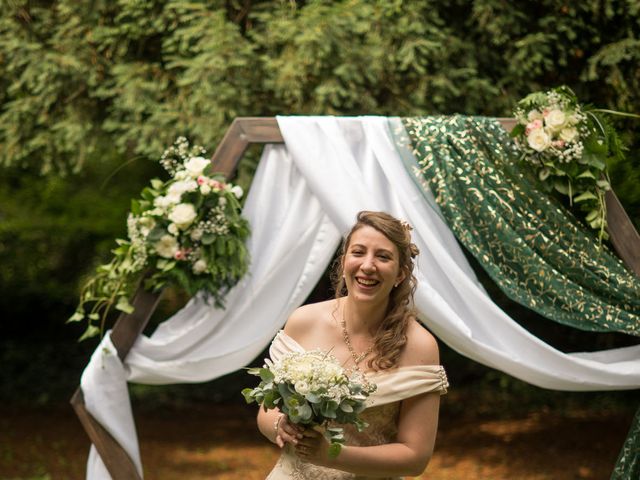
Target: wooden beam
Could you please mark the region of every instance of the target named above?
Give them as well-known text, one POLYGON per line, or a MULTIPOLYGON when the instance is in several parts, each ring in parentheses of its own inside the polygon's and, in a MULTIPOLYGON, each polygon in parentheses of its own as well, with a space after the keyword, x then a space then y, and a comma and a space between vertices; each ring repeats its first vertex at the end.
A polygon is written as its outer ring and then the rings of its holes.
POLYGON ((232 176, 250 143, 283 143, 284 141, 275 117, 239 117, 234 120, 216 150, 211 159, 211 171, 223 173, 228 179, 232 176))

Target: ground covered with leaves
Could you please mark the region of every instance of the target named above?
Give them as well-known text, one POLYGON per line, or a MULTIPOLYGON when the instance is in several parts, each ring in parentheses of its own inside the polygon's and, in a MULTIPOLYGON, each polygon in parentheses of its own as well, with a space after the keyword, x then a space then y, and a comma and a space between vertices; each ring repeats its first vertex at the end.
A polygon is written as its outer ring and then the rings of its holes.
MULTIPOLYGON (((578 407, 560 410, 542 406, 523 412, 499 413, 492 409, 480 410, 472 407, 469 398, 463 399, 454 393, 444 397, 436 450, 427 471, 418 479, 443 480, 510 480, 607 479, 610 474, 631 422, 633 409, 607 409, 578 407), (461 407, 466 401, 470 406, 467 410, 461 407)), ((184 408, 148 407, 134 406, 146 478, 167 480, 232 479, 263 480, 279 456, 278 449, 262 438, 255 427, 255 407, 238 404, 199 404, 184 408)), ((58 480, 84 478, 89 441, 69 406, 44 408, 7 407, 0 419, 0 479, 58 480)))

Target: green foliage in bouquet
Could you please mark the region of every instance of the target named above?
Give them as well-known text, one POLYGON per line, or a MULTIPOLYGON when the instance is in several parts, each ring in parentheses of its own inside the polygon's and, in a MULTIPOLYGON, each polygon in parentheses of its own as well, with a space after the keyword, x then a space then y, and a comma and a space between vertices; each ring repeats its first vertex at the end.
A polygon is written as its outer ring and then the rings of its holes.
POLYGON ((534 169, 544 189, 557 192, 568 197, 569 203, 583 212, 585 221, 593 229, 597 229, 599 241, 608 238, 606 212, 605 194, 611 187, 607 164, 624 160, 624 146, 609 120, 604 114, 613 114, 640 118, 639 116, 580 105, 574 92, 565 85, 548 91, 531 93, 518 102, 514 114, 518 122, 511 133, 523 151, 520 159, 534 169))
POLYGON ((343 428, 338 425, 353 424, 360 432, 369 425, 358 416, 365 409, 368 396, 375 391, 376 386, 367 382, 363 376, 355 373, 349 376, 334 356, 317 350, 306 352, 291 352, 275 363, 270 362, 262 368, 248 369, 249 373, 260 377, 261 381, 257 387, 244 389, 242 393, 248 403, 258 402, 265 410, 277 408, 289 418, 292 423, 313 427, 320 426, 325 428, 325 435, 330 443, 329 455, 336 458, 345 442, 343 428))
POLYGON ((100 266, 82 288, 79 305, 69 321, 89 321, 81 340, 103 333, 106 317, 112 307, 127 314, 134 311, 129 299, 140 279, 144 277, 144 288, 157 292, 167 285, 178 285, 191 295, 201 292, 208 300, 212 299, 217 307, 222 307, 224 296, 246 273, 249 260, 245 242, 249 234, 248 222, 240 214, 241 208, 238 200, 243 193, 241 188, 225 182, 223 176, 204 173, 210 162, 202 156, 206 153, 202 147, 190 145, 183 136, 162 155, 160 162, 171 177, 168 181, 153 179, 150 186, 144 188, 139 199, 132 200, 130 213, 127 220, 128 239, 117 239, 111 262, 100 266))

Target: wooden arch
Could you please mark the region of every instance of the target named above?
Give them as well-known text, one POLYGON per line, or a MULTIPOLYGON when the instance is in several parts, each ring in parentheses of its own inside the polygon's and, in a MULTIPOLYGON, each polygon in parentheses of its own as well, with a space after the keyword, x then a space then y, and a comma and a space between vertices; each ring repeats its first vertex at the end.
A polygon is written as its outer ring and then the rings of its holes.
MULTIPOLYGON (((239 117, 233 121, 212 157, 211 171, 220 172, 230 179, 250 144, 274 144, 285 143, 275 117, 239 117)), ((91 441, 96 448, 109 472, 114 480, 138 480, 140 477, 132 460, 120 445, 90 414, 85 407, 82 391, 79 387, 71 398, 71 403, 91 441)), ((640 237, 614 192, 611 190, 606 193, 607 217, 611 242, 619 256, 636 275, 640 276, 640 237)), ((158 304, 161 293, 151 293, 139 287, 132 302, 135 309, 132 314, 121 314, 114 325, 111 335, 111 339, 120 359, 124 360, 135 341, 142 332, 158 304)), ((515 120, 510 118, 498 119, 505 129, 510 130, 515 126, 515 120)))

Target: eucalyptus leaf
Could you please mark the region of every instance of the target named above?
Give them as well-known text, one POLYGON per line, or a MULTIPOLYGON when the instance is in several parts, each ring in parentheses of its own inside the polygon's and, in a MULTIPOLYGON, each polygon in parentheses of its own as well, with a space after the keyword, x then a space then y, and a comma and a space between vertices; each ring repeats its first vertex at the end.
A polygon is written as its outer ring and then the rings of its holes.
POLYGON ((351 406, 348 402, 344 402, 340 404, 340 409, 344 412, 349 412, 349 413, 354 411, 352 404, 351 406))
POLYGON ((267 368, 262 368, 259 370, 259 374, 262 381, 267 382, 271 382, 274 378, 274 376, 272 372, 267 368))
POLYGON ((247 404, 250 404, 255 402, 256 400, 253 395, 254 391, 253 389, 249 388, 244 388, 241 392, 244 397, 247 404))
POLYGON ((200 240, 203 245, 210 245, 214 243, 217 237, 218 236, 212 233, 205 233, 200 240))

